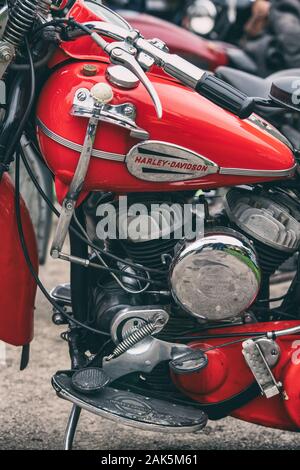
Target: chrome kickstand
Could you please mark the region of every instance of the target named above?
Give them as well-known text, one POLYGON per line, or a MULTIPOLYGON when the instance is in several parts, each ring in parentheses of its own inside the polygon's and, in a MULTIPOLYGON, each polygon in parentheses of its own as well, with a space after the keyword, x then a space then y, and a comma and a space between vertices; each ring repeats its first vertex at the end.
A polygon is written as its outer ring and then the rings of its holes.
POLYGON ((78 406, 74 404, 71 411, 66 429, 64 439, 64 450, 72 450, 73 444, 74 439, 77 427, 81 412, 81 408, 78 406))

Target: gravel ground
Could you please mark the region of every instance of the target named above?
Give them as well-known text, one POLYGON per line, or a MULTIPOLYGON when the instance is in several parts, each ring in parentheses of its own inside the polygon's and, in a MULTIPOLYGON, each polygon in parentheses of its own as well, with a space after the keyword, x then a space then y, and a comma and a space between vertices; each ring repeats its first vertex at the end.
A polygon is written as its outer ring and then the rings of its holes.
MULTIPOLYGON (((66 344, 60 339, 59 334, 62 330, 51 323, 51 308, 39 293, 36 305, 36 334, 32 346, 30 366, 22 373, 18 371, 20 352, 17 348, 7 347, 7 364, 1 368, 0 396, 0 449, 62 449, 64 431, 71 405, 57 397, 50 383, 51 376, 59 369, 68 368, 69 364, 66 344)), ((216 422, 212 422, 198 435, 179 435, 145 432, 129 428, 84 412, 81 418, 75 443, 75 449, 116 450, 144 449, 153 450, 241 449, 300 449, 300 436, 294 433, 271 430, 229 418, 216 422)), ((48 288, 54 287, 58 282, 68 282, 68 266, 62 262, 49 260, 46 266, 41 269, 41 276, 48 288)))

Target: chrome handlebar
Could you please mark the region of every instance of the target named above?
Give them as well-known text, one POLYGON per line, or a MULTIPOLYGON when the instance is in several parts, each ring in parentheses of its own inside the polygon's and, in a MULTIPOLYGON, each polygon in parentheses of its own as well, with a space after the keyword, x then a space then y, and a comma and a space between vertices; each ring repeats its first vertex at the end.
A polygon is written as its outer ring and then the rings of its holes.
MULTIPOLYGON (((162 118, 162 106, 158 95, 153 85, 142 68, 141 63, 144 65, 144 61, 140 63, 139 60, 141 53, 152 59, 152 63, 162 68, 168 74, 190 88, 195 89, 199 81, 206 72, 178 56, 167 52, 164 44, 160 41, 150 41, 143 38, 137 30, 124 29, 112 24, 98 21, 92 22, 84 23, 84 26, 88 27, 93 31, 91 35, 92 39, 109 55, 112 63, 124 66, 136 75, 146 88, 155 106, 158 117, 162 118), (105 36, 113 39, 118 42, 108 43, 101 36, 105 36)), ((83 34, 80 31, 78 35, 83 34)))
POLYGON ((155 61, 156 65, 160 66, 167 74, 178 80, 185 85, 195 90, 199 81, 205 73, 205 71, 199 68, 177 55, 161 50, 150 42, 141 37, 135 41, 135 47, 139 50, 151 56, 155 61))

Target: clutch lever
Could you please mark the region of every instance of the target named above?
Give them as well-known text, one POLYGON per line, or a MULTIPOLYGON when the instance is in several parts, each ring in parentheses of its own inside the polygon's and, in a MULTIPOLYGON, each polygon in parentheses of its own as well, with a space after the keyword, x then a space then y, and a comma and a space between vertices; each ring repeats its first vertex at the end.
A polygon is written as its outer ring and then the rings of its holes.
POLYGON ((92 39, 108 54, 112 63, 117 65, 121 65, 129 70, 139 79, 146 89, 150 96, 154 104, 158 118, 161 119, 163 113, 161 101, 153 85, 136 59, 135 56, 137 49, 124 41, 108 43, 101 36, 94 32, 91 35, 92 39))

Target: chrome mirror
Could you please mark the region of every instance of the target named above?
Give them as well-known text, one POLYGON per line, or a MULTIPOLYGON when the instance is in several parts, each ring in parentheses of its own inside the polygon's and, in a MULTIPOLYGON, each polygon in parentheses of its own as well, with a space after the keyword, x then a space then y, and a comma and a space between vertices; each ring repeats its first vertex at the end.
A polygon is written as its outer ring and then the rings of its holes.
POLYGON ((292 76, 290 77, 282 77, 275 80, 272 84, 269 96, 272 101, 277 104, 281 107, 286 107, 300 112, 300 76, 292 76))

